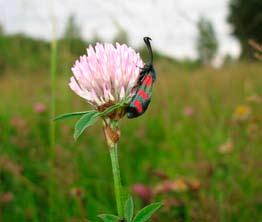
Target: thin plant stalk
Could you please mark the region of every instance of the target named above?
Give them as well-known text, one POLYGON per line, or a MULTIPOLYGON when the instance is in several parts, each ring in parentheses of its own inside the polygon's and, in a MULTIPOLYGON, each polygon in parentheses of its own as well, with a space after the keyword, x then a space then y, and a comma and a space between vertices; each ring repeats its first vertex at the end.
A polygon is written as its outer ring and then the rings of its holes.
POLYGON ((117 208, 117 212, 119 217, 123 218, 124 214, 123 202, 122 189, 120 171, 118 159, 118 155, 117 148, 118 150, 117 142, 119 141, 120 133, 118 122, 117 120, 113 120, 109 118, 105 118, 103 124, 104 122, 104 132, 107 143, 109 147, 112 169, 114 184, 114 189, 117 208))
POLYGON ((123 211, 122 194, 122 189, 120 171, 118 159, 117 147, 117 143, 113 143, 115 144, 111 147, 110 148, 110 153, 112 168, 114 183, 115 196, 116 200, 118 216, 121 217, 123 217, 123 211))
POLYGON ((56 108, 55 101, 56 76, 57 62, 57 43, 55 33, 55 19, 53 15, 51 15, 52 17, 52 26, 53 32, 51 45, 50 66, 50 84, 51 88, 50 103, 50 117, 49 138, 50 142, 49 157, 49 185, 48 189, 49 193, 49 221, 53 221, 53 213, 54 203, 53 199, 54 191, 54 170, 55 146, 55 123, 53 120, 55 113, 56 108))

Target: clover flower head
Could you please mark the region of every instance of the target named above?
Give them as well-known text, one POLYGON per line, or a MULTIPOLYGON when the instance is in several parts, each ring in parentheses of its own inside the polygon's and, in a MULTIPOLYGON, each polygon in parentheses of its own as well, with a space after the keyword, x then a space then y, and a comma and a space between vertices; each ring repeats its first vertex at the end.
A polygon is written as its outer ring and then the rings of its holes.
POLYGON ((45 104, 44 104, 40 102, 36 103, 33 105, 34 112, 35 111, 37 113, 44 113, 46 111, 46 107, 45 104))
POLYGON ((143 67, 143 62, 140 57, 139 53, 137 53, 131 48, 124 44, 121 45, 116 42, 116 46, 107 43, 103 44, 97 43, 94 48, 90 45, 87 51, 87 55, 81 56, 79 60, 77 60, 72 68, 73 75, 70 79, 69 86, 75 93, 86 100, 90 104, 97 108, 102 107, 107 107, 116 103, 117 103, 125 98, 131 98, 135 92, 135 88, 140 71, 140 67, 143 67))
POLYGON ((132 190, 135 195, 136 195, 142 200, 147 203, 152 199, 153 195, 152 189, 149 187, 143 184, 137 183, 139 184, 135 184, 132 186, 132 190))

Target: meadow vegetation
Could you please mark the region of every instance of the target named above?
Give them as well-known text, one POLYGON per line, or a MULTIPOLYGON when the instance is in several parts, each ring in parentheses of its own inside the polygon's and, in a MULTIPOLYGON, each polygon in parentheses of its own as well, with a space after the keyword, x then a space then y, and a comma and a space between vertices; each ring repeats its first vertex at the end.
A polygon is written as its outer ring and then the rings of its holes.
MULTIPOLYGON (((261 221, 262 194, 261 171, 261 159, 262 153, 261 142, 262 64, 258 63, 235 62, 219 69, 204 67, 193 61, 179 62, 157 54, 155 66, 158 75, 150 107, 145 115, 133 120, 124 119, 121 123, 120 156, 120 164, 123 181, 126 190, 133 193, 137 208, 150 202, 160 200, 164 201, 164 207, 151 219, 156 222, 177 221, 261 221)), ((28 38, 21 35, 14 36, 0 36, 0 91, 1 95, 0 110, 0 221, 7 222, 49 221, 49 202, 48 187, 50 182, 48 162, 49 158, 49 121, 50 81, 49 77, 50 49, 49 43, 28 38)), ((86 217, 96 222, 98 213, 115 213, 115 205, 109 156, 100 123, 88 129, 76 143, 73 138, 74 119, 56 123, 56 138, 53 185, 54 190, 52 199, 55 203, 52 212, 53 221, 87 221, 86 217)), ((58 65, 56 89, 56 114, 85 110, 90 108, 85 101, 77 97, 68 87, 68 83, 73 63, 80 55, 85 53, 86 43, 80 40, 69 40, 63 39, 58 42, 58 65)))

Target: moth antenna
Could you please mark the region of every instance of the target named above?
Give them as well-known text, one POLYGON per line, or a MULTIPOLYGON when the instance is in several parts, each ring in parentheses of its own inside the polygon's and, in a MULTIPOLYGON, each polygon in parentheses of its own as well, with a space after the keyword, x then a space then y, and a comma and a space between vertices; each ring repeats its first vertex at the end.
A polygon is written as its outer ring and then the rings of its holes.
POLYGON ((144 41, 146 45, 149 52, 150 58, 150 62, 152 65, 153 61, 153 54, 150 42, 151 41, 153 40, 149 37, 144 37, 144 41))

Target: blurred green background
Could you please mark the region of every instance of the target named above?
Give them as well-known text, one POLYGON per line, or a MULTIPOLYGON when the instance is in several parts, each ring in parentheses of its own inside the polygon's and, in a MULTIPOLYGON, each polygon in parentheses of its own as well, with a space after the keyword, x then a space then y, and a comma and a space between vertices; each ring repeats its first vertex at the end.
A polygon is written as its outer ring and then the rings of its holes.
MULTIPOLYGON (((158 77, 154 90, 152 103, 145 115, 133 120, 123 119, 121 123, 121 137, 119 145, 120 165, 125 192, 134 195, 136 209, 152 201, 161 200, 165 203, 162 209, 151 219, 156 222, 177 221, 262 221, 262 208, 261 155, 262 72, 261 57, 262 50, 261 21, 261 5, 259 1, 251 0, 247 11, 235 13, 238 7, 243 8, 244 1, 231 1, 229 20, 234 28, 234 34, 239 40, 242 50, 241 56, 234 59, 226 55, 220 68, 214 68, 211 64, 219 46, 214 27, 206 17, 201 17, 196 24, 198 36, 196 43, 198 55, 197 59, 177 59, 155 51, 155 67, 158 77), (252 26, 256 31, 250 29, 245 33, 238 24, 245 24, 248 14, 256 18, 252 26)), ((23 34, 8 34, 2 29, 0 36, 0 91, 1 95, 0 108, 0 222, 51 221, 98 221, 96 216, 101 213, 116 213, 111 169, 108 149, 105 143, 101 122, 85 131, 76 143, 73 139, 74 120, 55 123, 56 130, 55 145, 50 147, 50 125, 52 121, 50 114, 50 102, 55 98, 56 114, 90 109, 84 101, 69 90, 68 81, 71 75, 70 69, 76 59, 85 52, 87 46, 101 40, 97 37, 91 40, 83 40, 79 34, 79 28, 72 15, 68 20, 63 36, 57 40, 56 75, 54 96, 52 99, 50 71, 51 51, 50 42, 30 37, 23 34)), ((128 33, 120 28, 113 41, 128 43, 128 33)), ((145 48, 138 48, 145 62, 148 58, 145 48)))

